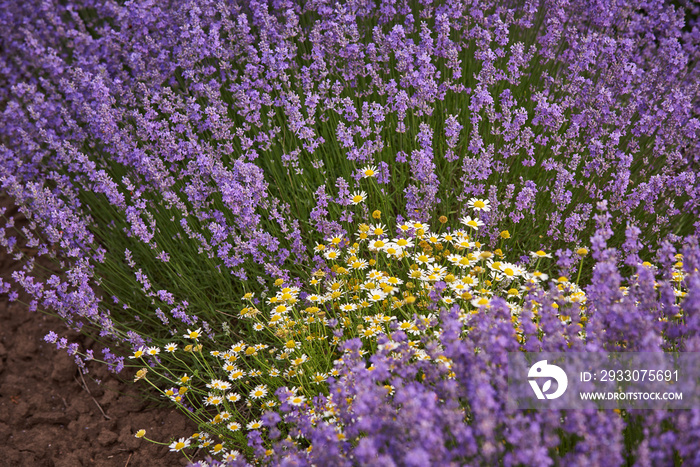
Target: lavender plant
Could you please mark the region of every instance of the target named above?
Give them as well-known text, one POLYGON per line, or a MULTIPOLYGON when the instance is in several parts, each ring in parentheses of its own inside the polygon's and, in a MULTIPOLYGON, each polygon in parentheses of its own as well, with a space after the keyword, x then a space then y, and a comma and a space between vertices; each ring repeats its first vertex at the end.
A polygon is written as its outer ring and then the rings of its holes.
MULTIPOLYGON (((269 351, 281 336, 256 336, 255 324, 239 320, 240 309, 257 310, 265 299, 287 294, 298 301, 306 280, 344 276, 329 252, 347 248, 358 222, 373 218, 357 238, 404 238, 401 226, 457 224, 479 231, 479 245, 464 246, 494 255, 508 237, 511 265, 482 268, 502 274, 537 270, 549 251, 556 251, 557 263, 538 273, 564 277, 559 285, 597 283, 622 264, 652 293, 653 281, 645 261, 669 272, 672 245, 699 231, 698 46, 700 31, 692 4, 682 8, 653 0, 616 3, 548 0, 539 2, 291 2, 127 2, 91 0, 82 2, 6 2, 0 20, 0 176, 3 190, 14 198, 29 226, 16 230, 14 217, 7 215, 0 244, 26 263, 2 289, 16 299, 18 287, 30 295, 29 309, 56 312, 67 324, 110 345, 99 359, 118 371, 127 365, 177 403, 209 423, 199 387, 187 384, 195 369, 216 379, 209 354, 243 341, 257 352, 269 351), (584 265, 590 248, 598 267, 584 265), (50 269, 35 258, 46 257, 56 264, 50 269), (598 202, 607 210, 595 217, 598 202), (178 343, 184 335, 197 342, 178 343)), ((593 344, 615 333, 618 349, 664 333, 663 349, 680 348, 694 326, 680 327, 674 315, 651 318, 648 308, 626 315, 608 292, 586 295, 609 318, 587 324, 583 337, 593 344)), ((94 358, 53 332, 46 338, 75 355, 79 364, 94 358)), ((677 308, 672 287, 661 290, 666 311, 677 308)), ((559 323, 561 315, 544 307, 536 319, 559 323)), ((506 297, 519 300, 524 291, 495 288, 506 297)), ((490 303, 487 290, 476 297, 452 299, 490 303)), ((526 335, 533 320, 516 317, 526 335)), ((172 449, 183 450, 188 441, 175 441, 172 449)), ((680 417, 676 427, 695 423, 680 417)))

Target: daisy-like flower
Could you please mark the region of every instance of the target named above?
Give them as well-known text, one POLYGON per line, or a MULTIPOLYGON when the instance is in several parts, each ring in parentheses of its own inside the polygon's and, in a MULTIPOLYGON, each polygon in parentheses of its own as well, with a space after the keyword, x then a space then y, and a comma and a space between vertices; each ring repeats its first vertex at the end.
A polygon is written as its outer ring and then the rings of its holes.
POLYGON ((365 166, 365 167, 361 169, 362 174, 363 178, 367 178, 376 176, 377 171, 377 167, 375 166, 365 166))
POLYGON ((232 422, 227 425, 227 427, 228 429, 234 432, 238 431, 242 428, 241 427, 240 423, 236 422, 232 422))
POLYGON ((201 334, 201 328, 195 329, 197 330, 191 331, 188 327, 186 334, 184 334, 184 337, 189 339, 198 340, 201 334))
POLYGON ((176 343, 169 343, 165 345, 164 350, 169 353, 172 353, 176 351, 177 349, 178 344, 176 343))
POLYGON ((133 355, 128 358, 132 358, 130 359, 140 358, 145 354, 147 349, 145 347, 141 347, 135 351, 133 355))
POLYGON ((321 296, 317 294, 311 294, 306 297, 306 299, 310 302, 314 303, 317 302, 322 301, 322 296, 321 296))
POLYGON ((358 307, 354 304, 344 304, 339 306, 341 311, 349 312, 353 311, 358 307))
POLYGON ((453 233, 450 232, 446 232, 442 234, 442 239, 447 242, 453 242, 456 238, 453 233))
POLYGON ((409 249, 413 247, 414 243, 412 239, 408 238, 396 238, 392 240, 396 245, 404 249, 409 249))
POLYGON ((376 336, 381 332, 381 328, 378 326, 372 326, 368 328, 361 332, 360 336, 366 338, 372 338, 376 336))
POLYGON ((332 236, 334 237, 329 237, 324 240, 333 246, 336 247, 339 245, 343 242, 343 236, 332 236))
POLYGON ((427 231, 428 227, 419 221, 411 220, 409 222, 410 227, 416 230, 422 230, 427 231))
POLYGON ((490 301, 488 297, 483 296, 481 297, 477 297, 471 300, 471 302, 472 306, 477 307, 488 307, 490 303, 490 301))
POLYGON ((210 405, 215 406, 220 405, 223 401, 223 397, 217 394, 209 393, 207 397, 203 400, 205 405, 210 405))
POLYGON ((285 343, 284 347, 289 350, 294 350, 300 347, 300 343, 292 339, 290 339, 285 343))
POLYGON ((373 290, 373 291, 369 293, 367 299, 371 302, 378 302, 383 300, 387 297, 387 293, 377 290, 373 290))
POLYGON ((436 234, 430 234, 426 237, 426 241, 433 244, 436 244, 440 242, 440 237, 436 234))
POLYGON ((190 446, 190 440, 187 438, 181 438, 177 441, 174 441, 169 445, 170 451, 177 452, 178 452, 190 446))
POLYGON ((451 263, 454 264, 458 264, 459 262, 462 258, 462 256, 457 254, 451 254, 447 256, 447 260, 451 263))
POLYGON ((428 264, 433 263, 435 259, 431 256, 425 254, 425 253, 421 253, 413 256, 413 258, 417 263, 422 264, 428 264))
POLYGON ((362 259, 356 259, 349 263, 349 266, 353 269, 358 270, 362 270, 367 268, 368 267, 368 263, 366 260, 362 259))
POLYGON ((466 216, 459 220, 462 224, 475 230, 476 230, 480 229, 478 228, 484 225, 484 223, 479 219, 474 218, 474 219, 469 216, 466 216))
POLYGON ((362 191, 354 191, 350 197, 350 201, 352 205, 357 205, 365 201, 367 197, 367 196, 366 192, 362 191))
POLYGON ((324 252, 324 257, 327 259, 333 260, 334 261, 339 259, 340 257, 340 252, 337 250, 333 249, 329 249, 324 252))
POLYGON ((369 231, 370 234, 376 236, 381 236, 385 234, 386 228, 387 227, 380 223, 379 224, 375 224, 370 226, 369 231))
POLYGON ((378 240, 370 241, 370 242, 368 247, 370 251, 374 251, 383 250, 386 245, 386 244, 385 240, 381 239, 376 239, 378 240))
POLYGON ((384 282, 393 286, 397 286, 402 284, 405 282, 404 281, 396 277, 395 277, 392 276, 385 279, 384 282))
POLYGON ((305 396, 301 395, 296 395, 291 397, 286 401, 292 405, 297 406, 298 406, 302 405, 306 400, 305 396))
POLYGON ((389 243, 388 243, 384 246, 383 251, 389 256, 396 258, 400 258, 402 257, 404 252, 402 248, 395 243, 391 242, 389 243))
POLYGON ((410 321, 405 320, 401 322, 400 321, 398 328, 403 331, 413 335, 416 335, 420 333, 420 332, 418 328, 414 323, 410 321))
POLYGON ((146 352, 149 355, 154 356, 159 354, 160 353, 160 349, 158 347, 152 346, 154 347, 149 347, 146 352))
POLYGON ((232 403, 238 402, 241 398, 240 394, 233 392, 231 392, 226 394, 225 399, 232 403))
POLYGON ((476 211, 481 211, 488 212, 491 210, 490 205, 490 200, 486 199, 471 198, 468 202, 469 207, 476 211))
POLYGON ((242 370, 237 368, 229 373, 228 377, 231 381, 235 381, 244 377, 246 373, 242 370))
POLYGON ((375 269, 373 269, 367 273, 367 278, 370 280, 377 280, 382 278, 383 276, 382 272, 379 271, 375 269))
POLYGON ((253 329, 256 331, 260 331, 264 330, 264 325, 260 323, 256 323, 253 325, 253 329))
POLYGON ((299 366, 308 361, 308 357, 306 354, 302 354, 301 356, 295 359, 293 359, 289 362, 291 362, 293 366, 299 366))
POLYGON ((253 430, 261 428, 263 425, 262 421, 258 420, 254 420, 254 421, 249 422, 246 427, 249 430, 253 430))
POLYGON ((546 281, 549 277, 548 275, 543 273, 539 271, 535 271, 530 274, 530 275, 533 279, 540 282, 542 281, 546 281))
POLYGON ((144 429, 139 429, 134 436, 137 438, 142 438, 145 436, 146 432, 146 430, 144 429))
POLYGON ((148 371, 146 368, 143 368, 138 370, 135 376, 134 381, 135 382, 145 377, 148 371))
POLYGON ((517 277, 523 275, 525 272, 523 268, 514 264, 510 263, 505 263, 501 263, 500 271, 501 275, 506 277, 511 278, 517 277))
POLYGON ((212 379, 211 382, 206 385, 206 387, 212 389, 225 390, 230 389, 231 385, 230 383, 222 380, 216 379, 212 379))
POLYGON ((514 288, 510 288, 507 292, 508 296, 508 298, 520 298, 521 296, 520 292, 518 289, 514 288))
POLYGON ((538 259, 541 258, 552 258, 552 255, 547 253, 542 250, 537 250, 539 251, 533 252, 531 250, 530 255, 533 257, 538 259))
POLYGON ((240 452, 236 450, 232 450, 226 454, 223 460, 226 462, 232 462, 238 459, 240 455, 240 452))
POLYGON ((222 369, 228 373, 229 372, 236 370, 236 365, 231 362, 228 362, 223 365, 222 364, 222 369))
POLYGON ((250 392, 249 396, 254 399, 259 399, 266 396, 268 392, 267 386, 265 385, 258 385, 250 392))
POLYGON ((318 372, 312 377, 312 382, 316 384, 320 384, 327 380, 327 374, 318 372))

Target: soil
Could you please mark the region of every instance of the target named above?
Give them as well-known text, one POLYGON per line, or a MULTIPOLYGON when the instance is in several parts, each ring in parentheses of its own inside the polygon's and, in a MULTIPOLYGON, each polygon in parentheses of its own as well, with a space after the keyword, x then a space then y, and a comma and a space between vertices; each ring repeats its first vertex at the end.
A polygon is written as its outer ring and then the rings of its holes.
MULTIPOLYGON (((89 340, 68 329, 57 317, 31 312, 19 302, 9 302, 7 296, 0 296, 0 466, 45 466, 65 467, 88 466, 151 467, 188 465, 182 453, 170 452, 168 447, 133 437, 140 428, 146 429, 149 438, 162 442, 189 435, 197 431, 196 426, 185 416, 172 407, 157 406, 144 400, 133 383, 122 381, 97 362, 91 362, 88 375, 81 376, 72 357, 42 339, 50 330, 81 344, 81 349, 93 348, 95 355, 101 355, 100 349, 89 340)), ((6 280, 19 265, 0 248, 0 277, 6 280)), ((205 457, 200 451, 194 458, 205 457)), ((0 204, 7 206, 7 200, 0 200, 0 204)))

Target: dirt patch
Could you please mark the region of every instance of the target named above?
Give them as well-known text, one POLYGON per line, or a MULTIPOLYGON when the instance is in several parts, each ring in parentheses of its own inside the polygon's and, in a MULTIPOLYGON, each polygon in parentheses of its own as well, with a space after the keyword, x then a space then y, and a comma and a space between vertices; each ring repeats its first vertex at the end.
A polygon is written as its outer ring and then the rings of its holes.
MULTIPOLYGON (((9 302, 7 296, 0 296, 0 465, 73 467, 80 466, 145 466, 152 467, 186 465, 188 461, 179 453, 171 453, 168 448, 135 438, 134 434, 139 428, 147 429, 147 437, 164 442, 176 437, 188 436, 196 431, 196 426, 173 408, 156 407, 140 398, 134 384, 122 382, 99 363, 89 364, 90 373, 81 378, 76 365, 64 350, 57 350, 53 344, 45 343, 42 338, 51 330, 80 343, 82 348, 93 348, 96 355, 101 355, 100 349, 92 346, 91 341, 68 331, 60 319, 35 312, 31 313, 18 302, 9 302)), ((7 279, 18 264, 2 250, 0 254, 0 276, 7 279)))

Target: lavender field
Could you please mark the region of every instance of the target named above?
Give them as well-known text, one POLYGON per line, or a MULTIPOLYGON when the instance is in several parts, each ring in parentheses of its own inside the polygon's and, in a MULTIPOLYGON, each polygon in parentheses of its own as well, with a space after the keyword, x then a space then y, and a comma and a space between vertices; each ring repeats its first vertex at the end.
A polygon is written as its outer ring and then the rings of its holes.
POLYGON ((141 428, 132 435, 166 447, 197 465, 439 466, 474 465, 615 466, 700 465, 700 406, 685 410, 518 410, 507 404, 508 352, 700 352, 700 6, 696 2, 560 0, 506 1, 179 1, 3 1, 0 10, 0 186, 18 207, 22 222, 4 210, 0 245, 22 265, 0 284, 0 292, 34 311, 59 316, 66 326, 51 330, 43 339, 73 357, 86 379, 93 364, 130 377, 145 397, 178 409, 199 431, 170 438, 141 428), (100 354, 66 337, 76 331, 105 347, 100 354))

